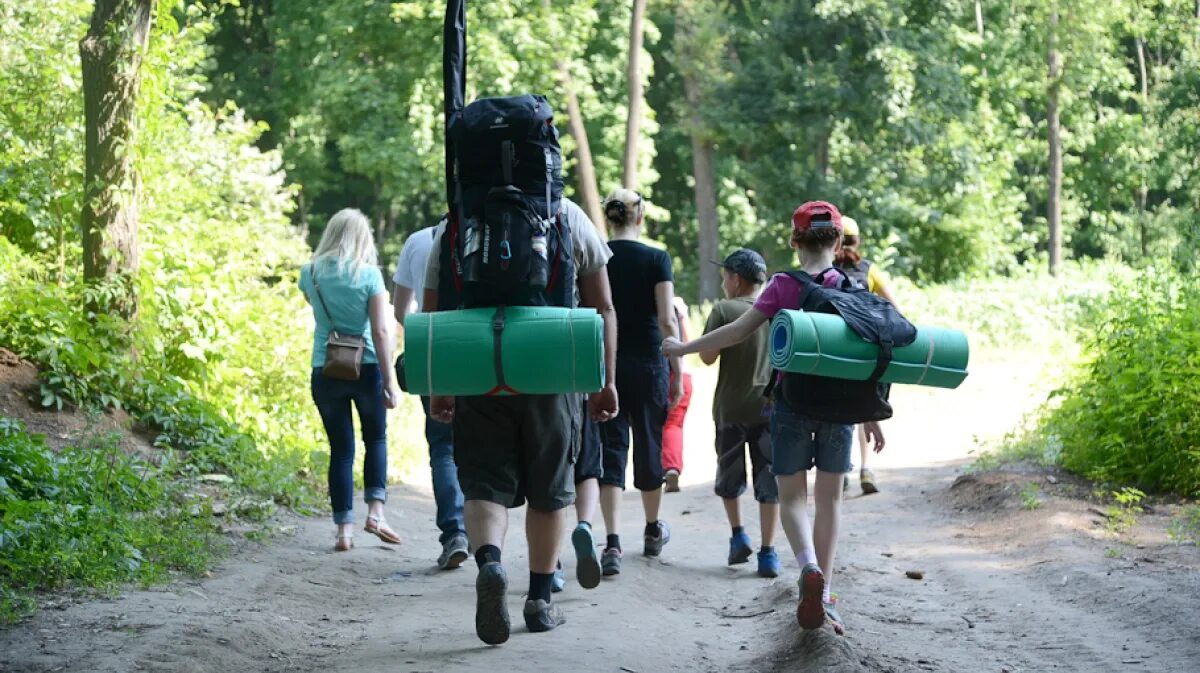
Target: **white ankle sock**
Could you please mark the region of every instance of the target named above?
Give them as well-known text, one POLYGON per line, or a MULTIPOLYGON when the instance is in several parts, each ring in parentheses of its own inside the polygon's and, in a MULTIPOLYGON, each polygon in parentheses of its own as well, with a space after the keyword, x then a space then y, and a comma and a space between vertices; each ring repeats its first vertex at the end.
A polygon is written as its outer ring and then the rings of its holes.
POLYGON ((814 548, 805 548, 798 554, 796 556, 797 563, 803 568, 806 564, 817 564, 817 560, 814 548))

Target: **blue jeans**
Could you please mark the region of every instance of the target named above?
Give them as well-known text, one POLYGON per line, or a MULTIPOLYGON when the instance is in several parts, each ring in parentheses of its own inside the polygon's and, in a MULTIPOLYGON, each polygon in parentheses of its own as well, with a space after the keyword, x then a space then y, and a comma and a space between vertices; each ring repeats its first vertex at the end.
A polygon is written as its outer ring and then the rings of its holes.
POLYGON ((464 497, 459 484, 457 469, 454 458, 452 425, 436 421, 429 414, 430 402, 428 397, 422 396, 421 398, 426 417, 425 426, 425 434, 429 448, 431 473, 437 512, 437 525, 442 532, 440 538, 442 545, 459 535, 466 536, 463 514, 464 497))
POLYGON ((320 368, 313 368, 311 379, 312 396, 319 412, 330 444, 330 458, 328 476, 331 509, 335 524, 353 523, 353 472, 355 441, 351 404, 357 409, 365 451, 364 458, 364 498, 366 502, 387 500, 387 469, 386 410, 383 400, 382 378, 377 364, 362 364, 360 380, 346 381, 325 377, 320 368))
POLYGON ((843 474, 852 471, 851 452, 854 426, 813 420, 796 413, 782 400, 776 400, 770 421, 770 429, 772 449, 772 470, 775 475, 784 476, 795 474, 815 467, 818 471, 843 474))

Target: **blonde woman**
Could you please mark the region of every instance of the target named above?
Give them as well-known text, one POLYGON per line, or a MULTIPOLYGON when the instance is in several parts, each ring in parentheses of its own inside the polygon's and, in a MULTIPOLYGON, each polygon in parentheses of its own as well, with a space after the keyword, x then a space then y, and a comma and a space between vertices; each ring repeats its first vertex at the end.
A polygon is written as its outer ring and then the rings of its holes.
POLYGON ((387 498, 387 475, 386 410, 395 407, 400 396, 391 367, 378 365, 391 361, 390 307, 368 221, 359 210, 345 208, 331 218, 311 261, 301 268, 299 286, 313 309, 316 325, 312 358, 311 391, 330 444, 328 480, 333 519, 337 527, 335 551, 347 551, 353 548, 353 469, 355 446, 352 406, 357 409, 364 446, 364 496, 368 509, 364 530, 393 545, 401 541, 385 522, 383 508, 387 498), (332 328, 345 335, 367 335, 360 376, 354 382, 324 376, 325 344, 332 328))

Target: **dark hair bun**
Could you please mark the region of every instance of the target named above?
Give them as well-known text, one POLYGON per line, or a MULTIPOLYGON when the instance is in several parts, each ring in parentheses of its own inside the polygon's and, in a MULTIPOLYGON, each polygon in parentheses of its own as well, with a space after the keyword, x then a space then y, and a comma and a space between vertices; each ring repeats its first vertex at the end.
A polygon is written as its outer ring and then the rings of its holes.
POLYGON ((624 202, 617 200, 610 200, 605 207, 605 215, 607 219, 615 223, 625 224, 628 210, 627 206, 624 202))

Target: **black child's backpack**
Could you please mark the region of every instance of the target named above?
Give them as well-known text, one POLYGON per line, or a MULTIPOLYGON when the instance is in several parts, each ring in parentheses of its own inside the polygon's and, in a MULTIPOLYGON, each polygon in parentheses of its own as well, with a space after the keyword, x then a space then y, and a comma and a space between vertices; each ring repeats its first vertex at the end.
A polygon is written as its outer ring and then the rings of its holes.
POLYGON ((840 315, 854 332, 867 341, 881 346, 877 364, 867 381, 856 381, 804 374, 783 373, 780 386, 776 387, 774 381, 767 391, 768 395, 774 390, 796 414, 819 421, 846 424, 883 420, 892 417, 892 408, 888 400, 891 385, 879 382, 891 361, 894 348, 912 344, 916 337, 916 329, 889 301, 858 286, 840 269, 829 269, 816 278, 802 271, 786 272, 801 285, 799 309, 808 311, 840 315), (837 273, 840 277, 837 288, 825 287, 822 280, 828 273, 837 273))
POLYGON ((466 12, 464 0, 448 1, 444 33, 444 68, 447 196, 450 218, 442 243, 449 249, 458 304, 464 308, 516 305, 574 305, 574 271, 570 232, 560 210, 563 187, 561 150, 550 107, 545 97, 531 94, 497 98, 483 98, 464 106, 466 71, 466 12))

